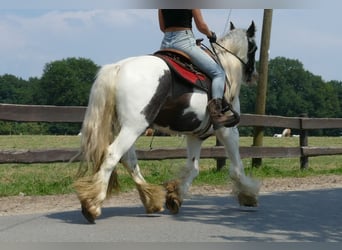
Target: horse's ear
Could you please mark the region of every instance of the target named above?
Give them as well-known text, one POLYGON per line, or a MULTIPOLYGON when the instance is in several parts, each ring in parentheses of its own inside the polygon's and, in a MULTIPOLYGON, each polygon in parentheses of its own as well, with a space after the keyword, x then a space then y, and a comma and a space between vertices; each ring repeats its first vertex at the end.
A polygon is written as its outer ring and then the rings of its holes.
POLYGON ((252 21, 252 22, 248 29, 247 30, 247 36, 250 37, 254 37, 255 35, 256 28, 255 27, 254 21, 252 21))
POLYGON ((235 28, 234 24, 231 22, 230 23, 230 30, 234 30, 235 28))

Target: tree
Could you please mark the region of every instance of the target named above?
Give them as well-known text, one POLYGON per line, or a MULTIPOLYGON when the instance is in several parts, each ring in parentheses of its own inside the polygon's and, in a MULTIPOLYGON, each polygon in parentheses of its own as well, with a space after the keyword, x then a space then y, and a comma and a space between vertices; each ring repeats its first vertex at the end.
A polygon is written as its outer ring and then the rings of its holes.
POLYGON ((338 105, 337 105, 333 108, 335 109, 337 113, 336 117, 342 117, 342 82, 340 81, 331 81, 326 84, 328 84, 332 86, 332 90, 334 94, 335 93, 337 101, 338 101, 338 105))
POLYGON ((269 92, 267 106, 267 114, 270 114, 286 116, 297 116, 303 113, 307 113, 311 117, 339 117, 339 98, 335 89, 332 84, 324 82, 320 76, 316 76, 304 69, 302 64, 298 60, 294 60, 278 57, 270 61, 269 78, 269 92))
MULTIPOLYGON (((38 78, 30 78, 29 81, 24 80, 13 75, 6 74, 0 77, 0 103, 21 104, 35 104, 33 96, 38 83, 38 78)), ((45 126, 44 124, 31 122, 31 123, 20 122, 0 121, 0 134, 18 134, 22 133, 31 134, 41 134, 46 132, 45 126)))
MULTIPOLYGON (((269 69, 267 97, 266 102, 266 115, 276 115, 292 117, 296 117, 303 113, 307 113, 311 117, 342 117, 342 83, 337 81, 326 82, 319 76, 314 75, 308 71, 304 69, 303 64, 297 60, 289 59, 282 57, 278 57, 269 61, 269 69)), ((240 96, 241 102, 241 109, 242 113, 254 113, 255 93, 253 93, 253 88, 242 87, 240 96)), ((328 130, 318 131, 309 132, 316 135, 334 135, 338 134, 338 130, 328 130)), ((278 133, 280 129, 274 128, 267 128, 265 131, 266 134, 278 133)), ((243 129, 241 135, 246 131, 243 129)))
POLYGON ((8 74, 4 74, 6 75, 0 76, 0 101, 1 103, 22 104, 27 104, 31 102, 33 98, 32 86, 26 81, 13 75, 8 74))
MULTIPOLYGON (((36 93, 38 104, 64 106, 86 106, 88 102, 89 93, 97 71, 98 70, 98 66, 88 59, 80 58, 69 58, 49 63, 45 66, 42 77, 39 83, 39 92, 36 93)), ((49 132, 52 134, 78 134, 81 124, 59 123, 49 125, 49 132)))
POLYGON ((89 92, 97 71, 98 70, 98 66, 88 59, 80 58, 70 58, 56 61, 46 64, 43 73, 43 75, 40 81, 40 92, 36 94, 40 104, 55 105, 63 106, 76 105, 84 106, 87 105, 89 92))

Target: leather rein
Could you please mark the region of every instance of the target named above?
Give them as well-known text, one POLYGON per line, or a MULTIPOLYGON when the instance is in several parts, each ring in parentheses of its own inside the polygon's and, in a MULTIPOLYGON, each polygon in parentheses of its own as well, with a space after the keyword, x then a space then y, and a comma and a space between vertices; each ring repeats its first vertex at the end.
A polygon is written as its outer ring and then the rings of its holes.
POLYGON ((240 61, 243 65, 245 69, 245 72, 248 74, 252 73, 251 67, 253 63, 253 67, 254 65, 254 59, 251 63, 249 56, 254 54, 256 52, 257 48, 257 46, 253 43, 249 42, 248 47, 252 46, 250 47, 252 48, 248 48, 248 61, 246 62, 244 62, 241 58, 231 51, 220 44, 216 42, 215 43, 211 43, 211 48, 213 49, 210 49, 205 45, 201 43, 204 40, 202 39, 197 39, 196 42, 197 45, 203 46, 206 50, 210 52, 212 56, 220 65, 222 68, 222 64, 220 60, 217 52, 213 44, 217 45, 218 47, 232 55, 240 61))

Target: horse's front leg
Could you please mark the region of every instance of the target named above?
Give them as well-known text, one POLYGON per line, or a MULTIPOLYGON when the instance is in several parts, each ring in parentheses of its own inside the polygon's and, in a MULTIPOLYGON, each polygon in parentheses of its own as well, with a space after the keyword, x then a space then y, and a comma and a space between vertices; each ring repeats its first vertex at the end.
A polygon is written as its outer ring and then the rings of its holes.
POLYGON ((231 178, 233 182, 233 192, 237 197, 239 201, 240 205, 247 206, 257 206, 258 204, 257 198, 260 188, 260 182, 245 175, 244 167, 240 156, 239 149, 239 130, 235 127, 231 128, 222 128, 216 131, 216 136, 225 147, 226 153, 230 160, 231 164, 229 169, 229 173, 231 178))
POLYGON ((203 141, 196 137, 192 136, 187 136, 187 162, 186 166, 181 169, 180 168, 179 177, 166 183, 165 186, 167 191, 166 198, 166 206, 170 211, 171 213, 175 214, 179 212, 179 209, 182 203, 184 198, 188 191, 191 185, 193 180, 199 173, 199 162, 201 146, 203 141))

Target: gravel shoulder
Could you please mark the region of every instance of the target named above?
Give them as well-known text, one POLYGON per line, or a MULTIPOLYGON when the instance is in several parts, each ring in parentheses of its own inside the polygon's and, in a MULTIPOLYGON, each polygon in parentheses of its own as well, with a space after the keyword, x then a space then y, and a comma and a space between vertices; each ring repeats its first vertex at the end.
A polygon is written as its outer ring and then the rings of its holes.
MULTIPOLYGON (((25 214, 58 212, 65 211, 76 210, 80 209, 80 204, 75 194, 70 194, 66 195, 31 196, 20 196, 0 197, 0 216, 25 214)), ((310 190, 319 189, 342 188, 342 175, 328 175, 326 176, 320 176, 300 178, 269 178, 262 180, 261 194, 264 193, 289 191, 310 190)), ((104 207, 108 207, 141 204, 137 191, 131 191, 129 192, 120 193, 105 201, 104 207)), ((231 187, 228 185, 226 186, 192 186, 190 190, 189 196, 191 199, 191 195, 230 195, 231 191, 231 187)))

